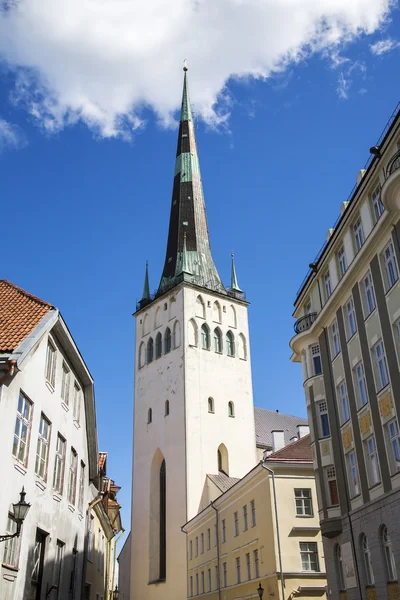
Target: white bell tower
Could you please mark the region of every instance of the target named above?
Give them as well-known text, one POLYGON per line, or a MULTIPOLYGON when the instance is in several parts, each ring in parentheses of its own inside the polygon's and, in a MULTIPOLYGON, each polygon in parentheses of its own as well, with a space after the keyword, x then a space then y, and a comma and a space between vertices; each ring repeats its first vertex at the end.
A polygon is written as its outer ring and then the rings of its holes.
POLYGON ((221 477, 242 478, 256 463, 256 449, 247 307, 244 293, 239 289, 232 256, 231 287, 223 287, 211 255, 203 193, 185 68, 184 85, 166 259, 159 288, 154 297, 150 297, 147 266, 143 295, 136 313, 134 437, 131 542, 131 600, 183 600, 187 599, 186 538, 180 527, 205 507, 214 496, 206 475, 219 473, 221 477))

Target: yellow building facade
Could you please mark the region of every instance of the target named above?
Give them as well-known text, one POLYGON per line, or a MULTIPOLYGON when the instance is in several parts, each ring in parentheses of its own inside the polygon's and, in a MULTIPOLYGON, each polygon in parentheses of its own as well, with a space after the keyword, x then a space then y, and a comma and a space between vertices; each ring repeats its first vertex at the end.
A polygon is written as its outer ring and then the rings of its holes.
POLYGON ((325 568, 309 436, 305 437, 278 451, 259 464, 240 480, 231 479, 222 472, 213 477, 213 482, 220 494, 214 501, 181 529, 187 534, 188 572, 188 598, 203 596, 210 600, 242 600, 259 596, 257 589, 261 583, 264 599, 273 597, 280 600, 295 598, 326 598, 325 568))

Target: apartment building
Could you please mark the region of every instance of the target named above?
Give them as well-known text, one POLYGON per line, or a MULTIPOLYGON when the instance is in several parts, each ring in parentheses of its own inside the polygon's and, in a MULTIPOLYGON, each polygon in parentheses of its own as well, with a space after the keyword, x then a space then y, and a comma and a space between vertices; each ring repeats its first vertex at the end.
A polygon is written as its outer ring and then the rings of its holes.
POLYGON ((370 157, 347 201, 342 204, 339 218, 334 227, 328 231, 327 240, 313 263, 297 295, 295 303, 295 336, 291 339, 292 360, 302 364, 305 394, 311 432, 312 448, 328 579, 329 597, 353 599, 400 599, 398 580, 400 572, 400 436, 399 427, 400 405, 400 281, 400 114, 397 107, 375 146, 370 149, 370 157))
POLYGON ((265 599, 273 596, 281 600, 294 597, 309 598, 326 598, 325 570, 316 499, 315 483, 309 435, 271 454, 241 479, 230 478, 221 471, 212 478, 220 495, 182 528, 187 536, 188 598, 203 597, 212 600, 227 600, 258 597, 257 589, 261 583, 265 599))

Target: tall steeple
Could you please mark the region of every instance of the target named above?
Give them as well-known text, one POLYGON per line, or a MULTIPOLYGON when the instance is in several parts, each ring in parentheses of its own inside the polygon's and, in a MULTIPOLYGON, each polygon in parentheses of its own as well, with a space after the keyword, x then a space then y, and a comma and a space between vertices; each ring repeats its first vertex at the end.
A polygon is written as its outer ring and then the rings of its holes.
POLYGON ((213 260, 211 252, 204 199, 195 135, 193 119, 190 102, 187 75, 187 67, 185 60, 183 91, 173 187, 169 229, 165 262, 158 292, 161 293, 182 280, 182 273, 186 273, 185 280, 190 280, 198 285, 221 292, 225 291, 213 260))

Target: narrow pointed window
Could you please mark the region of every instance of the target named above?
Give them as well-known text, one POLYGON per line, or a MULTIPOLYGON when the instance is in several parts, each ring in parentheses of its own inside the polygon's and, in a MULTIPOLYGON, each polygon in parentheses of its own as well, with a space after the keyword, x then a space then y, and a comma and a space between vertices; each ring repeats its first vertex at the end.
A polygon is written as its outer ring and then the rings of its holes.
POLYGON ((147 422, 148 424, 152 423, 152 408, 149 408, 148 411, 148 417, 147 422))
POLYGON ((247 353, 246 340, 243 334, 241 332, 238 337, 238 354, 240 359, 245 360, 247 359, 247 353))
POLYGON ((162 354, 162 336, 160 332, 159 332, 156 337, 156 342, 155 347, 156 345, 155 354, 156 359, 160 358, 162 354))
POLYGON ((191 319, 188 324, 188 340, 189 346, 197 347, 198 343, 198 328, 196 323, 194 319, 191 319))
POLYGON ((139 368, 141 368, 145 365, 146 361, 146 349, 145 344, 143 341, 140 345, 139 350, 139 368))
POLYGON ((226 447, 224 444, 220 444, 220 445, 217 452, 218 466, 218 471, 226 475, 229 475, 229 471, 228 452, 226 447))
POLYGON ((217 323, 221 323, 221 309, 220 305, 218 301, 215 301, 213 305, 213 321, 217 323))
POLYGON ((204 319, 205 317, 205 307, 204 302, 201 296, 198 296, 196 302, 196 316, 204 319))
POLYGON ((168 416, 170 411, 169 402, 169 400, 166 400, 165 403, 165 416, 168 416))
POLYGON ((208 412, 210 413, 214 413, 214 399, 211 397, 209 397, 208 400, 208 412))
POLYGON ((220 353, 222 353, 222 336, 221 332, 219 328, 216 328, 214 331, 214 348, 215 352, 220 353))
POLYGON ((165 458, 162 462, 160 470, 160 530, 159 534, 160 544, 160 551, 159 580, 166 580, 166 465, 165 458))
POLYGON ((153 360, 154 351, 154 347, 153 338, 151 338, 148 340, 147 347, 147 362, 148 364, 152 362, 153 360))
POLYGON ((229 331, 226 335, 226 347, 227 355, 232 357, 235 356, 235 348, 234 337, 233 332, 229 331))
POLYGON ((207 325, 203 324, 201 328, 201 332, 202 348, 208 350, 210 349, 210 331, 207 325))
POLYGON ((174 344, 173 345, 174 349, 178 348, 180 345, 180 340, 181 336, 180 331, 180 323, 177 319, 174 324, 173 331, 174 344))
POLYGON ((234 403, 231 401, 229 401, 228 406, 228 413, 229 417, 235 417, 234 403))
POLYGON ((164 335, 164 354, 166 354, 170 352, 171 350, 171 331, 169 327, 167 327, 167 328, 164 335))

